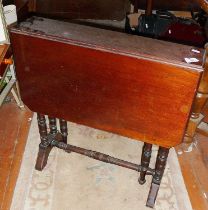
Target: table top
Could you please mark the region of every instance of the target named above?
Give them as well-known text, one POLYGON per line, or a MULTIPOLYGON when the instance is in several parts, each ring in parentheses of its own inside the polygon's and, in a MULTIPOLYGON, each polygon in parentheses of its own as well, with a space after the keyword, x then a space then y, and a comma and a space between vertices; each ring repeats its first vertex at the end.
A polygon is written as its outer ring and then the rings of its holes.
MULTIPOLYGON (((22 23, 19 27, 12 29, 11 35, 14 57, 16 61, 16 70, 23 102, 33 111, 103 130, 108 131, 152 144, 157 144, 164 147, 171 147, 181 143, 189 116, 191 108, 201 74, 202 66, 198 64, 188 64, 183 61, 184 55, 190 57, 194 55, 192 47, 130 35, 124 33, 99 29, 92 27, 41 18, 34 18, 22 23)), ((199 55, 201 60, 203 49, 199 49, 199 55)))
MULTIPOLYGON (((93 48, 114 52, 118 54, 122 54, 134 57, 143 58, 160 62, 164 62, 171 63, 174 65, 183 66, 190 68, 192 70, 203 71, 203 59, 205 51, 203 49, 185 45, 173 43, 165 41, 157 40, 140 36, 132 35, 120 32, 102 29, 101 28, 91 27, 85 25, 77 24, 61 21, 56 20, 37 17, 32 17, 19 25, 17 29, 25 33, 35 34, 37 37, 39 33, 42 38, 45 36, 51 36, 51 39, 59 39, 59 40, 72 42, 76 45, 88 45, 89 48, 93 48)), ((15 30, 14 28, 11 30, 15 30)))

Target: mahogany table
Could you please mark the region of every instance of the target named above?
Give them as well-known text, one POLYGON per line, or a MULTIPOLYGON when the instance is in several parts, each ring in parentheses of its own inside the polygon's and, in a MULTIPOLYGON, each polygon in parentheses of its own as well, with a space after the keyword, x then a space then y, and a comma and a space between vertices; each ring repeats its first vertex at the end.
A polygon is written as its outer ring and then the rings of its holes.
POLYGON ((23 102, 33 111, 38 113, 38 122, 41 140, 36 165, 36 170, 41 170, 45 167, 51 149, 55 146, 69 152, 75 152, 109 163, 114 164, 140 172, 139 184, 145 184, 145 175, 153 175, 152 183, 146 205, 153 208, 165 167, 169 149, 181 143, 189 118, 193 101, 203 72, 205 60, 205 50, 182 45, 130 35, 119 32, 95 28, 87 26, 38 17, 33 17, 10 29, 17 75, 20 84, 20 89, 23 102), (143 150, 140 165, 135 164, 93 151, 67 144, 67 125, 66 121, 70 121, 126 136, 144 142, 143 150), (152 144, 159 146, 155 169, 149 168, 152 144), (49 133, 47 129, 45 115, 49 115, 49 133), (56 124, 56 118, 60 118, 60 131, 58 131, 56 124), (195 58, 196 62, 186 62, 191 58, 195 58))

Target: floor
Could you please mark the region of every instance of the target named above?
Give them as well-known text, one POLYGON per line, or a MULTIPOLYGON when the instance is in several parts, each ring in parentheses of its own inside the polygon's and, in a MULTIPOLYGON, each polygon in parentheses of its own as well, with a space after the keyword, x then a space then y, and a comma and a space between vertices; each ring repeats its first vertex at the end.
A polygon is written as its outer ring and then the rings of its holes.
POLYGON ((198 133, 197 132, 195 143, 191 149, 186 146, 188 145, 183 145, 183 144, 177 147, 176 150, 178 153, 179 162, 181 167, 182 172, 188 192, 189 194, 193 209, 196 210, 204 210, 208 209, 208 181, 207 177, 208 169, 208 137, 202 135, 198 133), (181 153, 183 152, 182 151, 188 151, 186 152, 181 153))
MULTIPOLYGON (((9 210, 13 193, 13 192, 21 163, 21 161, 30 125, 32 114, 32 112, 27 109, 21 110, 17 107, 14 101, 11 101, 4 104, 0 109, 0 140, 1 138, 0 150, 0 210, 9 210)), ((196 134, 195 142, 192 146, 183 144, 177 147, 176 149, 184 178, 191 201, 194 210, 204 210, 208 209, 208 183, 206 174, 208 174, 208 137, 199 133, 196 134)))
POLYGON ((30 120, 33 114, 27 109, 23 111, 18 108, 14 101, 11 102, 4 104, 0 109, 0 137, 1 141, 0 148, 0 210, 7 210, 9 209, 15 185, 19 171, 20 166, 25 145, 30 125, 30 120))

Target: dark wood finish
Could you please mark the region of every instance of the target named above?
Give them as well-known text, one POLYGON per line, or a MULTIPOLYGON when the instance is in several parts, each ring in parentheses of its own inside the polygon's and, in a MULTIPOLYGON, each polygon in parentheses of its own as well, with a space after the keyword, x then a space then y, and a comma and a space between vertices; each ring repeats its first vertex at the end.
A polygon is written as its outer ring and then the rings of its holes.
POLYGON ((53 146, 51 144, 51 140, 56 137, 57 140, 61 142, 67 143, 67 124, 65 120, 60 120, 60 128, 62 133, 59 133, 57 129, 57 127, 56 118, 48 116, 49 121, 49 125, 50 131, 48 135, 47 129, 46 120, 44 115, 38 113, 37 116, 39 130, 41 141, 40 145, 39 146, 39 150, 36 162, 36 164, 35 168, 40 171, 43 170, 47 163, 48 158, 50 153, 53 146))
MULTIPOLYGON (((185 11, 192 11, 190 10, 196 11, 200 10, 200 8, 202 5, 202 3, 206 3, 206 0, 177 0, 173 1, 161 0, 155 0, 154 3, 153 9, 160 9, 171 10, 180 11, 178 10, 185 11)), ((138 7, 141 9, 146 9, 146 1, 148 0, 139 0, 138 3, 138 7)), ((132 0, 131 1, 134 5, 134 0, 132 0)))
POLYGON ((39 130, 41 141, 42 143, 43 141, 43 143, 47 141, 47 133, 48 135, 47 129, 46 120, 44 115, 38 113, 37 116, 39 130))
POLYGON ((195 54, 190 46, 179 45, 126 34, 63 22, 36 17, 32 17, 18 26, 11 29, 11 36, 16 64, 16 68, 23 100, 32 110, 49 115, 49 121, 50 133, 47 132, 44 116, 38 113, 38 117, 41 141, 36 167, 38 170, 42 170, 46 164, 49 153, 53 146, 63 149, 67 152, 75 152, 95 159, 125 167, 140 172, 140 183, 145 183, 145 175, 153 175, 151 187, 146 206, 153 207, 157 195, 167 159, 169 148, 179 144, 182 140, 193 102, 203 70, 203 64, 204 50, 199 49, 199 53, 195 54), (67 130, 65 119, 71 121, 144 141, 143 156, 139 165, 122 160, 97 152, 66 144, 67 130), (160 146, 158 153, 155 169, 149 168, 152 143, 160 146), (198 62, 194 64, 185 63, 185 58, 198 57, 198 62), (57 132, 56 118, 63 119, 60 123, 61 133, 57 132))
MULTIPOLYGON (((52 117, 49 117, 50 134, 47 134, 47 127, 45 117, 44 115, 38 113, 37 115, 39 131, 41 140, 41 144, 40 144, 38 156, 36 164, 36 169, 38 170, 42 170, 45 166, 47 163, 48 156, 53 146, 55 146, 59 148, 64 150, 69 153, 72 152, 78 153, 89 157, 98 160, 108 163, 114 164, 123 167, 134 170, 139 172, 144 171, 143 166, 139 165, 126 161, 116 158, 110 156, 102 153, 90 150, 64 143, 65 139, 66 136, 65 136, 57 131, 56 123, 56 119, 52 117)), ((145 166, 145 175, 154 175, 154 170, 150 168, 148 167, 150 166, 145 166)), ((66 132, 66 121, 60 119, 60 121, 64 127, 64 132, 62 133, 66 132)), ((149 149, 149 145, 147 143, 145 148, 146 151, 146 147, 149 149)))
MULTIPOLYGON (((141 165, 139 165, 126 161, 116 158, 110 156, 103 153, 98 152, 86 149, 72 145, 64 143, 63 141, 64 141, 63 137, 58 131, 56 134, 50 135, 52 134, 47 135, 46 142, 45 140, 45 145, 50 146, 51 148, 54 146, 60 149, 62 149, 68 153, 73 152, 101 161, 108 163, 117 165, 123 167, 140 172, 141 172, 142 168, 141 165)), ((146 173, 148 175, 155 175, 154 170, 148 167, 147 166, 146 173)), ((42 128, 43 127, 39 126, 40 132, 41 133, 42 128)), ((42 121, 42 115, 40 119, 39 117, 39 123, 41 118, 42 121)), ((42 155, 43 154, 39 155, 42 156, 42 155)))
POLYGON ((153 177, 153 183, 158 184, 160 184, 162 178, 166 163, 169 151, 169 149, 167 148, 159 147, 157 158, 156 162, 155 173, 153 177))
POLYGON ((57 132, 56 118, 52 117, 48 117, 49 121, 49 126, 51 135, 52 134, 56 134, 57 132))
POLYGON ((60 131, 63 137, 63 142, 66 143, 67 143, 68 130, 67 125, 67 121, 66 121, 62 119, 59 120, 60 124, 60 131))
MULTIPOLYGON (((18 10, 26 4, 24 3, 28 3, 32 5, 33 11, 41 12, 45 14, 52 14, 57 16, 55 17, 65 17, 69 18, 73 17, 80 18, 101 18, 108 19, 113 17, 117 19, 119 16, 119 19, 129 11, 129 7, 128 0, 120 0, 122 1, 115 0, 113 6, 110 1, 92 0, 82 0, 70 1, 64 0, 60 1, 54 0, 49 2, 49 0, 46 1, 42 0, 14 0, 18 10), (63 13, 66 12, 66 14, 63 13)), ((184 11, 188 10, 189 11, 194 10, 192 11, 197 11, 201 8, 208 12, 208 6, 207 0, 178 0, 172 1, 162 0, 158 0, 154 2, 154 9, 160 9, 173 10, 177 11, 179 10, 184 11)), ((137 4, 139 9, 146 9, 146 0, 129 0, 133 5, 137 4)))
MULTIPOLYGON (((79 147, 61 142, 56 141, 52 141, 52 145, 56 146, 57 147, 66 151, 67 152, 73 152, 87 156, 94 159, 108 163, 117 165, 123 167, 140 172, 141 170, 141 166, 133 163, 116 158, 110 156, 102 153, 90 150, 89 150, 79 147)), ((149 175, 154 173, 154 171, 148 168, 148 173, 149 175)))
MULTIPOLYGON (((198 11, 202 8, 204 11, 208 13, 208 1, 206 0, 178 0, 172 1, 160 0, 156 0, 158 1, 154 1, 153 9, 173 10, 178 11, 178 10, 187 11, 198 11)), ((153 1, 151 0, 140 0, 137 2, 133 0, 130 0, 134 6, 136 2, 138 8, 141 9, 146 9, 147 7, 146 8, 147 1, 153 1)))
POLYGON ((162 178, 165 168, 169 151, 169 149, 161 147, 159 147, 159 149, 156 162, 155 169, 155 173, 153 177, 151 186, 148 197, 146 205, 149 207, 153 208, 155 203, 156 198, 159 190, 159 188, 162 178))
MULTIPOLYGON (((89 48, 98 51, 106 51, 110 53, 115 53, 129 57, 141 58, 145 59, 174 65, 179 66, 186 68, 191 71, 203 71, 203 67, 205 50, 200 48, 162 41, 143 37, 139 36, 134 36, 124 33, 108 30, 77 24, 60 21, 34 16, 25 21, 20 23, 20 25, 11 29, 12 32, 23 35, 23 37, 28 36, 36 37, 38 39, 43 39, 50 40, 56 42, 61 42, 66 45, 73 45, 84 48, 89 48), (185 62, 185 57, 196 57, 199 61, 195 63, 189 64, 185 62), (195 53, 191 50, 194 49, 199 51, 199 53, 195 53)), ((70 58, 68 55, 64 58, 70 58)), ((59 57, 63 57, 60 54, 59 57)))
POLYGON ((36 166, 35 167, 36 169, 41 171, 46 166, 49 154, 52 148, 48 142, 47 135, 48 137, 46 122, 45 116, 41 114, 38 113, 37 116, 39 130, 41 141, 40 145, 39 146, 39 150, 36 162, 36 166))
POLYGON ((139 180, 138 180, 140 184, 144 184, 146 182, 145 178, 147 170, 149 166, 151 157, 152 149, 152 145, 150 144, 144 143, 142 152, 141 163, 141 169, 140 176, 139 180))
MULTIPOLYGON (((31 121, 29 120, 32 116, 32 112, 30 112, 26 107, 26 110, 21 110, 17 107, 15 101, 9 103, 3 104, 0 110, 0 136, 1 142, 6 142, 1 145, 0 149, 1 163, 0 172, 1 176, 0 183, 0 201, 2 209, 6 210, 10 210, 10 204, 12 200, 13 193, 20 168, 22 158, 27 140, 29 130, 31 121)), ((208 144, 207 137, 197 134, 197 147, 193 147, 193 152, 184 152, 178 156, 183 176, 193 209, 198 210, 203 210, 208 209, 208 202, 203 193, 208 191, 207 172, 208 174, 208 144)), ((184 145, 185 145, 187 150, 187 144, 181 144, 176 148, 178 152, 182 150, 184 145)), ((128 181, 125 182, 128 184, 128 181)))
POLYGON ((59 118, 120 134, 152 144, 156 144, 166 147, 171 147, 179 144, 182 140, 200 76, 203 70, 202 65, 203 50, 197 55, 193 54, 192 47, 154 40, 142 37, 138 37, 116 32, 98 29, 90 27, 50 20, 35 18, 32 23, 24 23, 20 28, 12 29, 11 36, 16 64, 17 78, 21 81, 20 86, 23 102, 32 110, 59 118), (196 65, 184 63, 184 57, 198 56, 199 61, 196 65), (169 127, 175 128, 169 131, 169 127), (41 96, 41 100, 36 99, 41 96))
POLYGON ((130 4, 128 0, 114 0, 112 5, 112 0, 78 0, 74 1, 58 0, 60 1, 54 0, 36 0, 36 12, 40 14, 45 15, 52 17, 65 18, 69 19, 73 18, 84 19, 84 18, 91 19, 103 19, 122 20, 124 19, 126 14, 130 11, 130 4))
POLYGON ((149 0, 145 1, 148 3, 146 3, 147 5, 146 9, 145 14, 148 16, 152 15, 153 5, 154 0, 149 0))
POLYGON ((32 1, 24 0, 19 0, 15 2, 17 9, 18 22, 25 20, 29 15, 30 11, 30 2, 32 1))
POLYGON ((134 11, 133 9, 134 13, 137 13, 138 11, 138 0, 134 0, 134 5, 133 3, 134 7, 134 11))
MULTIPOLYGON (((156 163, 155 169, 149 168, 149 165, 151 154, 152 145, 148 144, 144 144, 142 159, 142 165, 138 165, 127 161, 112 157, 103 153, 98 152, 86 149, 68 144, 64 143, 64 138, 61 133, 57 132, 49 132, 51 133, 45 137, 44 144, 41 139, 41 144, 44 145, 44 148, 49 148, 56 147, 65 151, 69 153, 74 152, 97 160, 127 168, 133 170, 140 172, 140 183, 144 184, 145 180, 145 175, 152 175, 153 177, 151 186, 149 194, 146 205, 149 207, 153 207, 156 199, 160 184, 164 171, 169 151, 168 148, 159 147, 156 163)), ((41 135, 45 134, 45 119, 43 115, 38 114, 39 131, 41 135)), ((38 159, 45 161, 46 154, 42 153, 41 146, 38 155, 38 159)), ((40 166, 41 164, 37 161, 38 166, 37 169, 40 170, 40 166)), ((53 119, 52 123, 54 127, 54 118, 48 118, 53 119)), ((48 123, 51 124, 51 122, 48 123)))

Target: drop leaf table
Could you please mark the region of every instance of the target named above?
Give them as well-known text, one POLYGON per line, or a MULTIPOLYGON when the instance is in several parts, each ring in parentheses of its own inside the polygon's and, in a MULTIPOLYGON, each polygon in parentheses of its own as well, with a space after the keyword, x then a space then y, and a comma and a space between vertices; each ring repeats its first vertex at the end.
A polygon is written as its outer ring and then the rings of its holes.
POLYGON ((41 140, 36 165, 36 170, 44 170, 50 151, 54 146, 69 152, 75 152, 95 159, 127 168, 140 172, 139 183, 144 184, 146 175, 152 175, 152 182, 146 206, 153 207, 155 202, 167 160, 169 149, 181 143, 183 138, 190 115, 192 106, 206 62, 205 50, 183 45, 131 35, 123 33, 67 22, 34 16, 11 28, 11 38, 16 67, 17 76, 19 81, 22 100, 31 110, 38 113, 38 123, 41 140), (94 151, 67 144, 67 121, 73 122, 125 136, 144 142, 143 150, 140 164, 135 164, 94 151), (159 146, 155 168, 149 168, 152 144, 159 146), (60 131, 57 127, 56 119, 60 119, 60 131), (49 130, 46 124, 46 114, 49 118, 49 130), (195 58, 195 62, 189 62, 190 58, 195 58))

